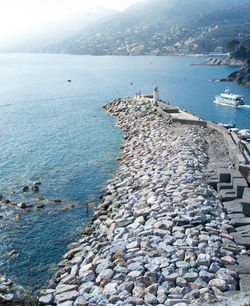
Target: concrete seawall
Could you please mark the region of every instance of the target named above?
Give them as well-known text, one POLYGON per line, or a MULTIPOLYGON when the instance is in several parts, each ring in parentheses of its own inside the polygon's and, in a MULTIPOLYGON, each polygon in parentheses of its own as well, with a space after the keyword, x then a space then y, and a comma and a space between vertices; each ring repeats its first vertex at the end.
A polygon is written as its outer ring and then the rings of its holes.
POLYGON ((210 122, 206 122, 206 126, 212 129, 217 131, 222 134, 228 146, 230 154, 234 160, 235 164, 235 168, 239 168, 240 165, 245 165, 250 164, 249 161, 249 156, 246 158, 245 159, 241 152, 239 152, 239 149, 237 145, 232 139, 227 129, 217 125, 217 124, 210 122))
POLYGON ((239 149, 238 144, 240 140, 236 134, 229 133, 227 129, 212 122, 202 119, 187 111, 182 110, 178 107, 173 106, 168 104, 164 102, 158 102, 157 112, 161 115, 168 120, 172 120, 172 122, 178 122, 183 124, 187 124, 196 125, 202 127, 206 127, 216 131, 222 135, 226 142, 231 156, 234 161, 234 167, 238 170, 240 166, 246 169, 249 169, 250 174, 250 157, 249 152, 247 147, 244 152, 240 152, 239 149))

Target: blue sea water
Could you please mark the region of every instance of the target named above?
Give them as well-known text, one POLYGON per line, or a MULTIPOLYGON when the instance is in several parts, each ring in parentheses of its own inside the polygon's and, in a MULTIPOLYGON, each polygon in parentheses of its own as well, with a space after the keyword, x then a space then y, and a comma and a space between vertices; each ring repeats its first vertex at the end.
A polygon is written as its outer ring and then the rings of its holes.
POLYGON ((101 106, 118 97, 134 96, 135 92, 152 93, 154 87, 158 85, 161 99, 188 110, 205 119, 221 122, 234 122, 238 128, 250 128, 250 89, 241 87, 234 83, 222 83, 209 81, 228 76, 236 67, 223 67, 191 66, 206 60, 202 57, 102 57, 60 55, 36 55, 0 54, 0 79, 0 194, 16 203, 23 202, 33 205, 30 212, 25 212, 9 206, 0 207, 0 243, 0 273, 14 278, 17 283, 27 288, 40 289, 53 273, 53 269, 67 249, 67 245, 78 238, 82 229, 91 217, 92 211, 86 212, 85 203, 98 202, 102 187, 119 166, 115 159, 120 153, 120 146, 122 142, 122 132, 115 125, 116 119, 106 115, 101 106), (243 94, 247 105, 237 109, 213 103, 214 96, 223 92, 227 86, 235 93, 243 94), (22 187, 36 180, 42 181, 39 192, 22 192, 22 187), (44 197, 45 207, 35 212, 33 207, 44 202, 37 200, 38 195, 44 197), (18 250, 18 256, 14 257, 7 256, 11 250, 18 250), (54 204, 52 199, 62 199, 62 204, 54 204), (74 203, 74 208, 65 209, 69 203, 74 203), (20 212, 20 221, 12 220, 20 212))

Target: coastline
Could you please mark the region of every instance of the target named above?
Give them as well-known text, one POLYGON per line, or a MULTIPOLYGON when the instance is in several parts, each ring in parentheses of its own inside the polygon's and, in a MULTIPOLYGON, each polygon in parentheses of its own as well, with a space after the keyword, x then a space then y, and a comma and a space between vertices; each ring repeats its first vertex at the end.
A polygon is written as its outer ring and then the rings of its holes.
POLYGON ((225 167, 232 167, 234 162, 230 157, 227 145, 219 135, 204 127, 193 123, 185 124, 168 119, 157 113, 157 107, 152 107, 150 99, 138 98, 117 99, 105 106, 107 113, 118 116, 118 125, 124 130, 124 150, 119 160, 121 164, 113 179, 108 182, 106 193, 94 216, 91 231, 80 239, 76 248, 69 251, 58 265, 58 270, 50 284, 50 289, 43 290, 40 299, 40 304, 75 305, 104 305, 108 304, 123 305, 124 303, 152 305, 157 304, 173 305, 181 302, 186 304, 196 301, 210 303, 224 297, 223 292, 235 290, 238 282, 238 274, 232 270, 226 269, 226 264, 236 264, 236 254, 244 254, 245 248, 236 245, 230 232, 230 220, 224 212, 217 193, 206 184, 206 175, 208 168, 225 167), (212 149, 206 141, 210 138, 217 139, 217 143, 212 149), (216 151, 218 156, 212 157, 216 151), (236 251, 229 251, 230 247, 236 251))
POLYGON ((225 78, 221 78, 218 80, 214 80, 212 81, 227 82, 233 82, 231 81, 237 82, 239 86, 246 87, 250 87, 250 72, 249 65, 246 64, 246 61, 243 61, 238 59, 227 57, 223 58, 211 58, 207 59, 204 63, 197 64, 193 64, 191 65, 200 66, 225 66, 238 67, 241 69, 231 73, 230 75, 225 78))
POLYGON ((230 58, 227 56, 228 57, 219 58, 215 57, 211 58, 209 58, 203 63, 198 64, 194 64, 192 65, 203 66, 226 66, 239 67, 243 65, 244 65, 244 61, 232 58, 230 58))

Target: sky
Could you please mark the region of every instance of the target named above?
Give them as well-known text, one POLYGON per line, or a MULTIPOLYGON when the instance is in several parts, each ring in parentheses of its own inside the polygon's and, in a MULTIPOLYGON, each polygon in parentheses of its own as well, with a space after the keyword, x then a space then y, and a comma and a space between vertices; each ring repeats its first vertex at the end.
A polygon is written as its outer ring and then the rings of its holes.
POLYGON ((143 0, 0 0, 0 44, 4 44, 5 42, 10 41, 19 35, 28 31, 34 29, 43 23, 57 19, 64 16, 85 11, 97 7, 103 7, 121 11, 125 9, 129 6, 143 0))

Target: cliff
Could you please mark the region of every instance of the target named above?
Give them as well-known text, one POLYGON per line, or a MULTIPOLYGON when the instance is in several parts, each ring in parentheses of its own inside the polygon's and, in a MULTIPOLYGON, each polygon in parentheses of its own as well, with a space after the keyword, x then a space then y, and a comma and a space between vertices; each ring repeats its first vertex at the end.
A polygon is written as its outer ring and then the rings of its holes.
POLYGON ((239 85, 243 86, 250 87, 250 65, 245 65, 241 67, 241 69, 230 74, 227 78, 223 79, 220 79, 220 81, 236 81, 239 85))

